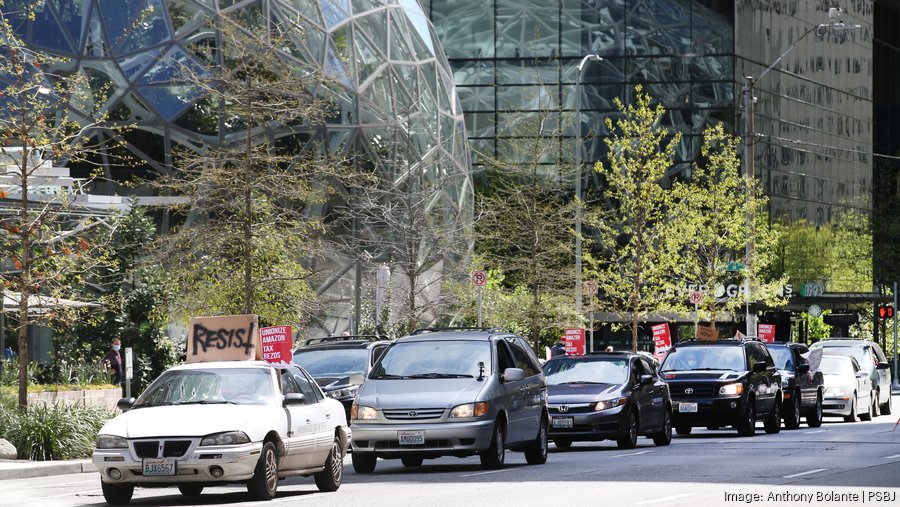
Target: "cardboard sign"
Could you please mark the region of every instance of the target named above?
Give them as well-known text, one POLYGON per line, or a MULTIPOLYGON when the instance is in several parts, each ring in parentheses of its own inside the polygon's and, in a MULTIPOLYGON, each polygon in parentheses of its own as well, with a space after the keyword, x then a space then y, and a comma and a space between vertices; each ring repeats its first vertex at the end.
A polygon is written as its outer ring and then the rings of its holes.
POLYGON ((671 345, 671 337, 669 328, 667 323, 651 326, 652 335, 654 340, 655 350, 654 354, 657 360, 661 363, 665 357, 671 345))
POLYGON ((585 332, 584 328, 573 328, 571 329, 566 329, 563 338, 566 348, 566 355, 585 355, 585 332))
POLYGON ((262 359, 273 364, 288 364, 292 363, 292 330, 291 326, 275 326, 275 327, 260 328, 260 343, 262 350, 262 359))
POLYGON ((775 338, 775 324, 758 324, 758 337, 764 342, 773 343, 775 338))
POLYGON ((719 332, 716 328, 700 326, 697 329, 697 339, 703 341, 718 341, 719 332))
POLYGON ((198 317, 190 319, 188 334, 186 363, 237 360, 248 360, 259 359, 257 344, 259 340, 258 315, 234 315, 232 316, 198 317))

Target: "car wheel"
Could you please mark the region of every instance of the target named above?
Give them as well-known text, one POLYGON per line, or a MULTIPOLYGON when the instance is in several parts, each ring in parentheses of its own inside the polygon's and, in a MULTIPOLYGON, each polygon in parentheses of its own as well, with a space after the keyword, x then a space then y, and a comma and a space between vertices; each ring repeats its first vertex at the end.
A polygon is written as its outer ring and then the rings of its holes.
POLYGON ((422 465, 424 461, 424 458, 420 457, 411 456, 401 457, 401 462, 403 466, 408 467, 418 467, 422 465))
POLYGON ((253 476, 247 483, 247 487, 250 494, 257 500, 270 500, 276 496, 278 484, 278 464, 275 446, 272 442, 265 442, 253 476))
POLYGON ((742 418, 737 427, 738 435, 744 437, 749 437, 755 435, 755 424, 756 426, 755 412, 752 401, 748 399, 747 405, 742 418))
POLYGON ((801 403, 800 392, 798 391, 792 393, 792 399, 790 405, 785 407, 786 409, 784 415, 784 427, 791 430, 799 428, 801 417, 801 403))
POLYGON ((338 490, 342 482, 343 460, 339 438, 336 436, 333 442, 332 448, 326 460, 322 471, 314 474, 315 483, 319 491, 328 492, 332 492, 338 490))
POLYGON ((817 428, 821 426, 823 419, 822 398, 820 394, 817 394, 816 402, 814 408, 807 414, 806 418, 807 426, 813 428, 817 428))
POLYGON ((656 446, 666 446, 670 444, 672 439, 672 432, 671 417, 668 409, 664 411, 664 421, 661 430, 652 437, 653 441, 656 446))
POLYGON ((688 435, 692 432, 692 427, 688 426, 677 426, 676 425, 675 430, 678 435, 688 435))
POLYGON ((617 438, 617 444, 620 449, 631 449, 637 446, 638 428, 638 420, 634 411, 630 411, 629 414, 626 431, 621 436, 617 438))
POLYGON ((491 443, 488 449, 480 452, 480 461, 483 467, 487 469, 499 469, 503 467, 505 462, 505 440, 504 427, 499 420, 494 427, 494 432, 491 443))
POLYGON ((850 413, 846 416, 844 416, 844 422, 857 422, 857 396, 855 393, 851 402, 851 406, 850 413))
POLYGON ((525 449, 525 455, 527 463, 534 465, 537 465, 546 463, 548 454, 548 434, 547 421, 543 416, 541 419, 538 431, 537 439, 525 449))
POLYGON ((859 414, 860 421, 872 421, 872 415, 875 409, 873 408, 877 405, 877 401, 873 398, 874 394, 870 394, 870 402, 866 413, 859 414))
POLYGON ((555 440, 554 438, 554 443, 557 448, 561 448, 566 449, 570 448, 572 444, 572 440, 568 439, 560 438, 556 438, 555 440))
POLYGON ((103 495, 107 503, 111 505, 127 505, 132 498, 134 490, 134 486, 128 485, 121 485, 109 484, 105 482, 101 482, 101 484, 103 495))
POLYGON ((892 411, 892 397, 888 395, 888 399, 887 403, 883 404, 880 406, 881 410, 880 411, 882 415, 891 415, 892 411))
POLYGON ((205 487, 201 484, 183 484, 178 486, 180 493, 184 496, 192 497, 199 496, 202 492, 205 487))
POLYGON ((371 473, 375 470, 377 457, 374 453, 368 452, 362 452, 357 450, 351 453, 352 463, 355 472, 361 474, 371 473))
POLYGON ((780 403, 776 397, 772 410, 764 423, 764 429, 767 434, 776 434, 780 432, 781 428, 781 422, 780 403))

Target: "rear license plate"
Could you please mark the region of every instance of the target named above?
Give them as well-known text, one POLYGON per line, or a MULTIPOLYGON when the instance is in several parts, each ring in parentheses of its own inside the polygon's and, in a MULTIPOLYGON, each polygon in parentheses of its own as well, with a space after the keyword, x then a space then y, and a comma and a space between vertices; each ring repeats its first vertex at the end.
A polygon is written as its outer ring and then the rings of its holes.
POLYGON ((425 442, 425 431, 398 431, 399 445, 423 445, 425 442))
POLYGON ((680 402, 678 408, 680 413, 698 413, 698 404, 695 402, 680 402))
POLYGON ((176 473, 176 464, 174 458, 155 458, 153 459, 143 459, 143 476, 174 476, 176 473))
POLYGON ((552 428, 573 428, 573 417, 552 417, 552 428))

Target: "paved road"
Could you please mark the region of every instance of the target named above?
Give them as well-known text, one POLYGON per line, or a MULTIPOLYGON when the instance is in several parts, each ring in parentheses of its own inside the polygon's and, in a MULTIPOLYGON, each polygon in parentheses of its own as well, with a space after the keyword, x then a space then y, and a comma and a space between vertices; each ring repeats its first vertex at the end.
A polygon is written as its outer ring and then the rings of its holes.
MULTIPOLYGON (((520 453, 507 454, 507 467, 498 471, 482 471, 477 458, 429 460, 419 469, 404 469, 398 460, 379 461, 375 474, 356 475, 347 458, 343 485, 337 493, 319 494, 311 478, 293 478, 281 482, 278 497, 271 502, 250 502, 242 486, 208 488, 200 498, 183 498, 175 488, 137 489, 131 505, 230 505, 244 503, 253 505, 352 506, 441 506, 445 505, 560 506, 598 505, 701 506, 900 505, 900 429, 897 415, 879 417, 870 422, 847 423, 829 417, 820 429, 805 428, 767 436, 759 425, 755 438, 738 438, 734 431, 695 430, 691 436, 677 437, 669 447, 655 447, 649 439, 640 439, 638 449, 621 451, 611 442, 575 444, 569 451, 552 448, 547 465, 529 467, 520 453)), ((80 506, 104 504, 96 473, 4 481, 0 485, 0 507, 29 505, 80 506)), ((900 399, 895 398, 894 407, 900 407, 900 399)))

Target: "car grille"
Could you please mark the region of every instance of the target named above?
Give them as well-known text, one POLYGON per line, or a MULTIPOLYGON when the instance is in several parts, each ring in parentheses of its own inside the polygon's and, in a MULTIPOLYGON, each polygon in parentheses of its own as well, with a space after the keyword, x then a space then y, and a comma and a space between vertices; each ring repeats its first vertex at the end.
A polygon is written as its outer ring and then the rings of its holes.
POLYGON ((581 404, 568 404, 563 403, 559 404, 550 404, 548 407, 549 413, 555 415, 559 414, 566 415, 586 413, 594 412, 595 403, 581 404))
POLYGON ((133 443, 134 451, 138 458, 178 457, 183 457, 190 447, 192 442, 189 440, 169 440, 163 441, 163 447, 162 456, 159 455, 159 440, 148 440, 146 441, 138 441, 133 443))
POLYGON ((708 385, 706 386, 674 385, 670 384, 670 394, 672 398, 687 397, 712 397, 716 391, 716 387, 708 385), (689 393, 685 390, 692 390, 689 393))
MULTIPOLYGON (((434 449, 452 449, 453 447, 452 441, 448 439, 426 439, 424 445, 400 445, 398 441, 396 440, 372 441, 373 445, 376 450, 383 449, 406 449, 411 450, 434 449)), ((467 444, 471 445, 475 442, 467 444)))
POLYGON ((400 420, 416 420, 439 419, 443 414, 445 409, 441 408, 427 408, 425 409, 397 409, 383 410, 384 417, 387 419, 400 420))

